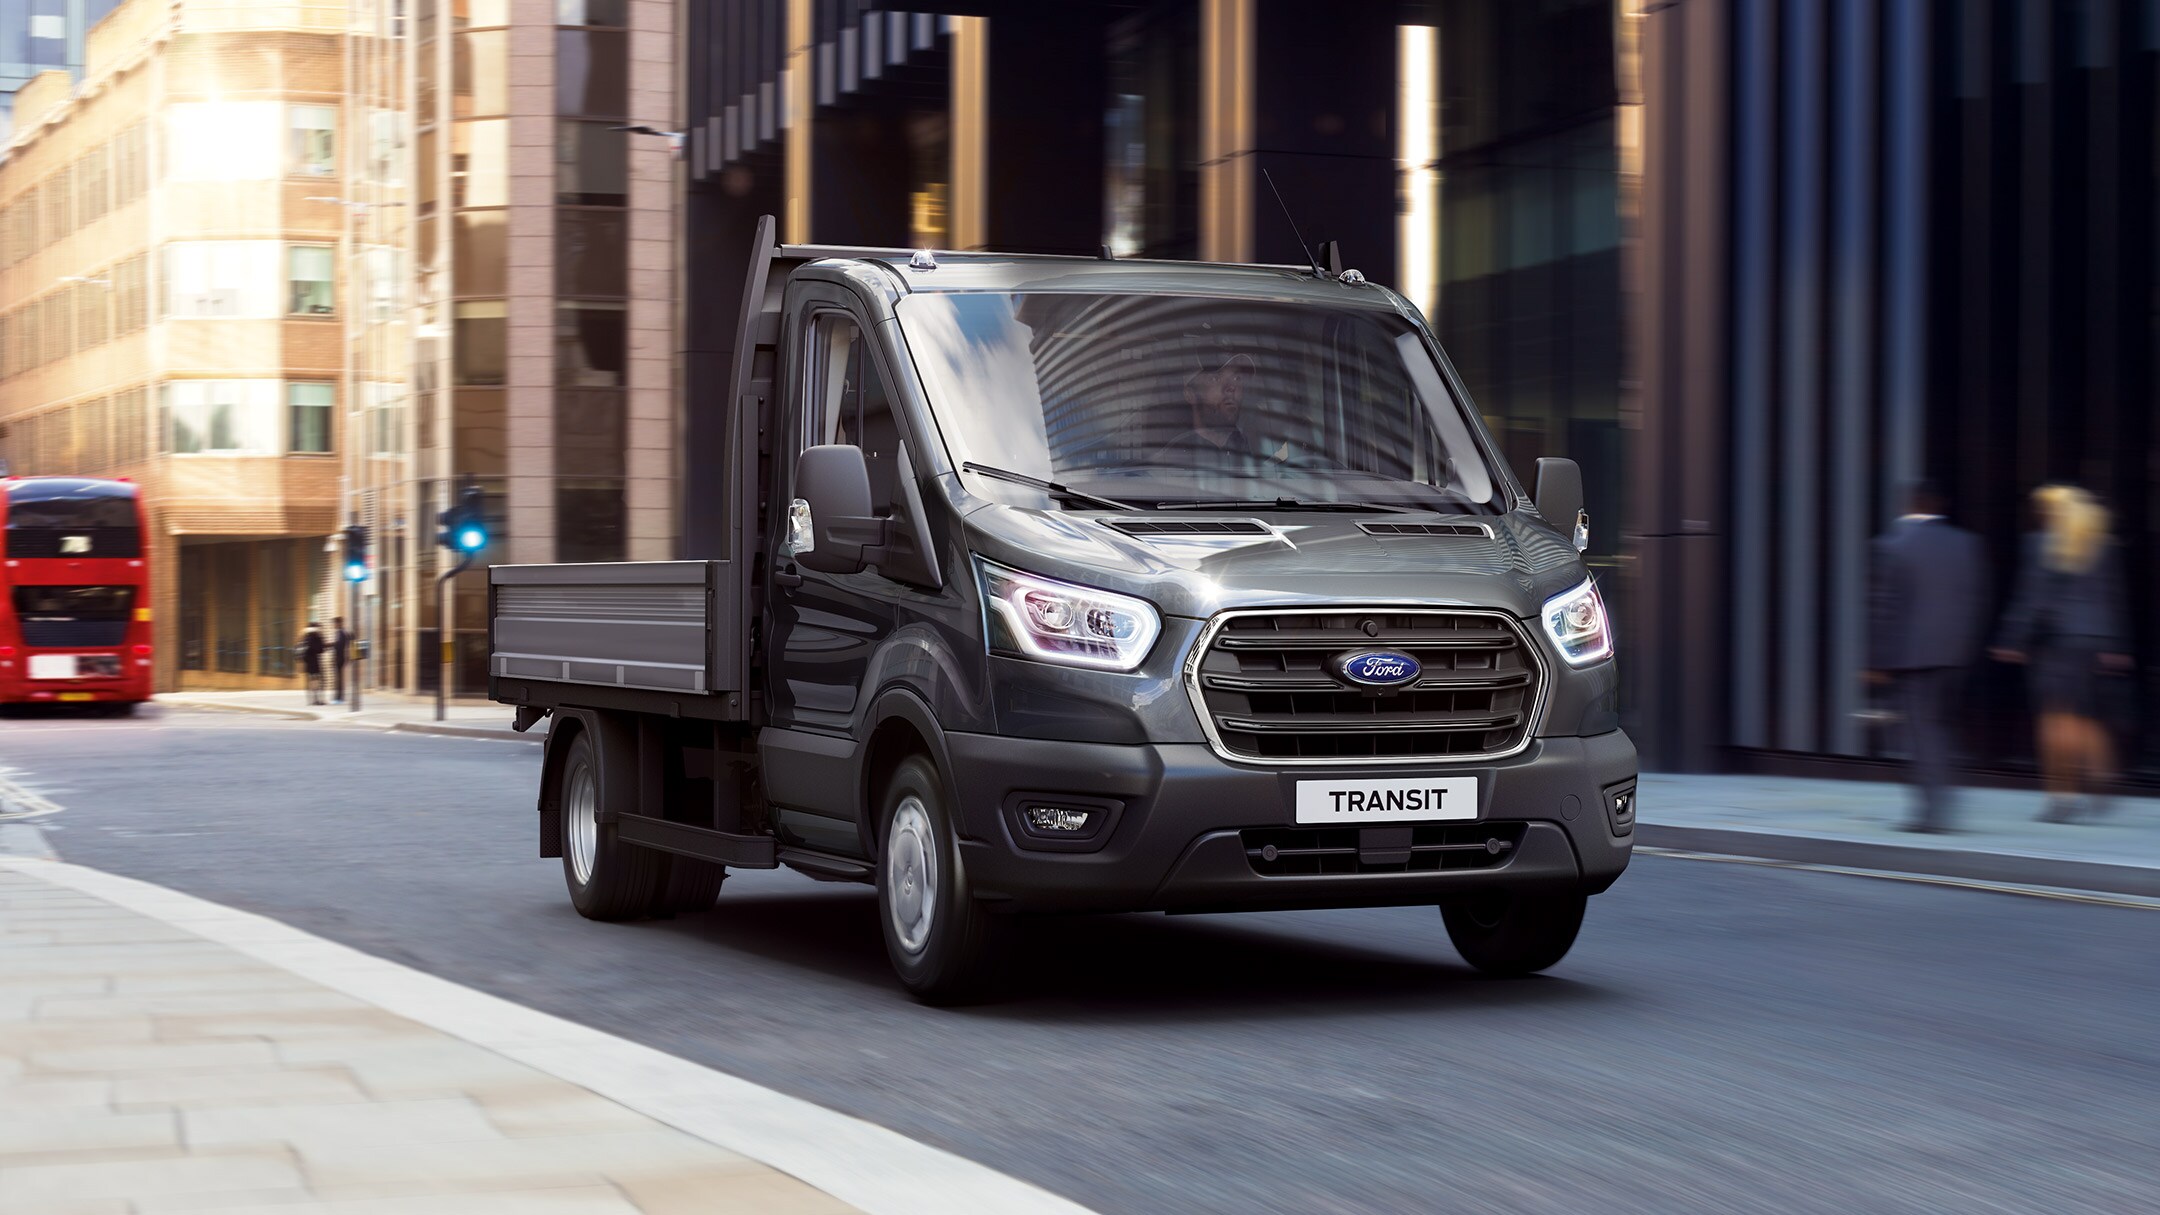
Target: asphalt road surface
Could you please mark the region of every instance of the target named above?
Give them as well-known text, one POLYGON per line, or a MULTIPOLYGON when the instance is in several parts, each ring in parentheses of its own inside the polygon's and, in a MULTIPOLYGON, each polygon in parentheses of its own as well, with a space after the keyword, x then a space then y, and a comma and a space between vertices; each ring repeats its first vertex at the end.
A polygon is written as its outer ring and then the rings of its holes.
POLYGON ((1573 954, 1545 977, 1481 980, 1458 960, 1429 908, 1206 917, 1125 916, 1032 924, 1009 1000, 987 1007, 943 1012, 914 1005, 889 977, 867 888, 818 884, 790 872, 736 874, 713 913, 623 926, 586 923, 568 906, 557 862, 535 857, 536 745, 347 730, 223 714, 156 712, 136 720, 0 719, 0 770, 67 808, 43 822, 61 857, 230 904, 857 1115, 1027 1179, 1108 1213, 1491 1211, 2123 1212, 2160 1209, 2160 912, 1812 872, 1644 856, 1592 912, 1573 954))

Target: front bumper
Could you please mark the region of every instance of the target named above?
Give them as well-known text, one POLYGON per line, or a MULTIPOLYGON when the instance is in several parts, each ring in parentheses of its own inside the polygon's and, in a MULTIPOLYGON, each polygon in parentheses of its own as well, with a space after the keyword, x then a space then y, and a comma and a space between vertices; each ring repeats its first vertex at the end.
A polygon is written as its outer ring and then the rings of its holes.
POLYGON ((963 734, 947 734, 953 792, 962 825, 962 861, 973 893, 1017 911, 1247 910, 1428 904, 1476 890, 1605 890, 1625 870, 1632 848, 1632 815, 1615 818, 1611 794, 1634 789, 1638 761, 1631 741, 1618 730, 1589 737, 1540 738, 1521 754, 1500 761, 1396 768, 1275 770, 1227 763, 1202 744, 1115 745, 963 734), (1504 854, 1476 867, 1423 871, 1377 867, 1359 872, 1267 875, 1247 855, 1248 833, 1293 827, 1296 780, 1475 775, 1479 786, 1478 823, 1494 824, 1494 835, 1520 834, 1504 854), (1053 850, 1019 830, 1016 813, 1030 796, 1097 804, 1112 815, 1097 844, 1053 850))

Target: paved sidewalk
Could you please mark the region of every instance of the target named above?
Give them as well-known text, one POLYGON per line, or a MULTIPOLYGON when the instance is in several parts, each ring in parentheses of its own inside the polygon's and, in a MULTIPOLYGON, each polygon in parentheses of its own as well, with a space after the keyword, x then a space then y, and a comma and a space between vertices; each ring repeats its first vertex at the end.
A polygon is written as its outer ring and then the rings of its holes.
POLYGON ((480 737, 537 738, 544 735, 548 725, 542 721, 522 736, 511 729, 513 712, 508 706, 469 698, 451 700, 445 707, 445 720, 436 721, 433 696, 417 696, 387 691, 365 691, 358 713, 345 704, 309 706, 303 689, 280 689, 231 692, 186 692, 157 694, 155 702, 162 705, 264 714, 325 724, 480 737))
POLYGON ((1754 776, 1650 774, 1640 780, 1638 843, 1651 846, 1876 869, 2160 897, 2160 799, 2116 797, 2106 818, 2092 825, 2036 822, 2045 800, 2038 790, 1965 789, 1958 791, 1952 835, 1916 835, 1894 829, 1910 817, 1911 791, 1903 784, 1754 776))
POLYGON ((314 1211, 607 1212, 840 1212, 854 1209, 792 1177, 638 1114, 587 1090, 100 899, 16 871, 0 870, 0 1210, 12 1212, 314 1211))
POLYGON ((180 1211, 403 1213, 740 1212, 779 1215, 950 1212, 1086 1215, 1067 1201, 895 1133, 621 1039, 426 975, 269 920, 135 880, 48 860, 0 856, 0 1210, 12 1215, 180 1211))

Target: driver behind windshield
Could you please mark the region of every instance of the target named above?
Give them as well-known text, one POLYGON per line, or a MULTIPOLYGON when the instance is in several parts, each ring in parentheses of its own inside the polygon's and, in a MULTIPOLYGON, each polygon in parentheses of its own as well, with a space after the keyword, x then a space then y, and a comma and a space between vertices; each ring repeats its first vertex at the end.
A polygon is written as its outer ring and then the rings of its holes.
POLYGON ((1152 462, 1176 467, 1243 469, 1262 456, 1256 444, 1241 425, 1246 381, 1257 373, 1256 363, 1248 354, 1214 348, 1202 352, 1182 391, 1190 417, 1191 427, 1158 450, 1152 462))

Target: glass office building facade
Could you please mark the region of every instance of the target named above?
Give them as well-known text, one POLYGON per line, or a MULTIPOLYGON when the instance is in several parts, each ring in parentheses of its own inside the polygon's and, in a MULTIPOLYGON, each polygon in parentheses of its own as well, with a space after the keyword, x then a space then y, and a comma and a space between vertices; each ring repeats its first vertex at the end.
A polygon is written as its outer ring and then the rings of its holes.
MULTIPOLYGON (((1632 670, 1639 728, 1657 754, 1697 765, 1870 773, 1903 750, 1897 735, 1866 726, 1867 541, 1901 512, 1905 488, 1924 477, 1947 489, 1954 517, 1986 539, 1995 590, 1980 610, 1992 627, 2008 597, 2031 489, 2045 481, 2076 480, 2107 502, 2124 555, 2137 675, 2124 682, 2118 724, 2134 778, 2155 779, 2150 722, 2152 555, 2160 539, 2154 354, 2160 321, 2160 209, 2155 191, 2160 13, 2145 1, 1680 0, 1647 7, 1641 23, 1643 128, 1639 427, 1634 430, 1636 650, 1654 658, 1632 670)), ((2010 780, 2031 775, 2031 702, 2021 670, 1976 660, 1960 718, 1960 743, 1974 768, 2010 780)))

